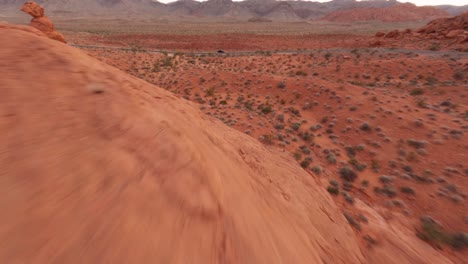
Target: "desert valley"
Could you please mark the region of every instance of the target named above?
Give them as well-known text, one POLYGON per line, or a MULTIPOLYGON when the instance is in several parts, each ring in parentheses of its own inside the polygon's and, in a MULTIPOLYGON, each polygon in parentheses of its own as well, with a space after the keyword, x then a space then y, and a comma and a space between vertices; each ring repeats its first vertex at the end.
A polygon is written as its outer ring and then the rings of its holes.
POLYGON ((370 1, 336 0, 329 2, 254 0, 235 2, 228 0, 191 1, 183 0, 167 4, 146 0, 39 1, 23 5, 24 1, 0 0, 0 177, 2 219, 0 223, 0 263, 456 263, 468 263, 468 140, 468 6, 424 6, 381 0, 370 1))

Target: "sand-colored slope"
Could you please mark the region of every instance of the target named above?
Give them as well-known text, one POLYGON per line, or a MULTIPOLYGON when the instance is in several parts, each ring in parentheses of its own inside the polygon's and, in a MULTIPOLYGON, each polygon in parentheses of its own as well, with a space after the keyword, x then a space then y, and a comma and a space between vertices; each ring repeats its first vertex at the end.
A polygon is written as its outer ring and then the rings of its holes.
POLYGON ((58 42, 7 26, 1 26, 0 34, 6 41, 0 41, 0 194, 0 242, 0 263, 361 263, 365 262, 353 232, 328 195, 287 155, 266 149, 253 139, 204 116, 189 103, 87 56, 82 52, 58 42))

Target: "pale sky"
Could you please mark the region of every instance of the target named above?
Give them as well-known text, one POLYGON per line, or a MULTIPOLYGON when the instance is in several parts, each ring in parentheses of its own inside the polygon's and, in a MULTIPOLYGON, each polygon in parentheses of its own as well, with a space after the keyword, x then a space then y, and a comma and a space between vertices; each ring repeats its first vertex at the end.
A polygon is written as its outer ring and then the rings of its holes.
MULTIPOLYGON (((419 6, 430 5, 456 5, 460 6, 468 4, 468 0, 405 0, 407 1, 403 0, 399 2, 410 2, 415 4, 419 6)), ((166 3, 173 2, 177 0, 158 0, 159 2, 166 3)), ((325 0, 313 0, 316 2, 328 2, 325 0)), ((240 1, 238 0, 232 0, 235 1, 240 1)), ((200 1, 202 0, 198 0, 196 1, 200 1)))

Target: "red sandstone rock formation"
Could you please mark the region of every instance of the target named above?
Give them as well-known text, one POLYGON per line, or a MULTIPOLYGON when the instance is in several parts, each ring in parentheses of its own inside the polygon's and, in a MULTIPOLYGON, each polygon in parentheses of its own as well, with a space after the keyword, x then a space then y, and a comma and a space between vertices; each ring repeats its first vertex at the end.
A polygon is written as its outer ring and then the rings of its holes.
POLYGON ((417 32, 427 35, 428 38, 437 39, 445 38, 452 39, 456 39, 455 42, 462 43, 468 41, 468 12, 461 14, 461 15, 449 18, 442 18, 434 20, 429 23, 424 27, 418 30, 417 32))
POLYGON ((22 6, 21 11, 29 14, 33 17, 30 25, 35 28, 43 32, 46 36, 50 38, 61 42, 66 43, 63 35, 55 30, 52 21, 48 17, 44 15, 44 8, 36 3, 34 2, 27 2, 22 6))

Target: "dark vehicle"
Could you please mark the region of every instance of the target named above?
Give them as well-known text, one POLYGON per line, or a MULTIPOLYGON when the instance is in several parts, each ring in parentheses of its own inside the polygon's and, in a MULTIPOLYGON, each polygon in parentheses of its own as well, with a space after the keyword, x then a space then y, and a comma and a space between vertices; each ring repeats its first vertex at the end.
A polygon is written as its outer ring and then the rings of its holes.
POLYGON ((217 53, 224 54, 226 52, 223 50, 218 50, 217 53))

